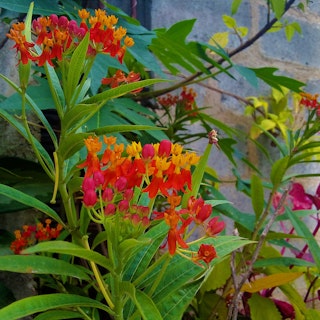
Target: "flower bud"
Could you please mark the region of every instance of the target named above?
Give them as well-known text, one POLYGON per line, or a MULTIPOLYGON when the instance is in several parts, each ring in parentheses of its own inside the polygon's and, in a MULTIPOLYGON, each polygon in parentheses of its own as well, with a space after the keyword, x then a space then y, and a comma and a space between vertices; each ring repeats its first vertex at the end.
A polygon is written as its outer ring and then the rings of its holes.
POLYGON ((154 148, 152 144, 146 144, 143 146, 142 153, 142 158, 145 160, 150 160, 154 157, 155 153, 154 148))
POLYGON ((132 199, 133 195, 133 189, 126 189, 123 194, 123 199, 129 201, 132 199))
POLYGON ((128 210, 129 206, 129 202, 126 200, 121 200, 118 204, 118 208, 120 212, 124 212, 128 210))
POLYGON ((158 154, 160 156, 162 156, 169 157, 171 152, 172 143, 168 140, 162 140, 159 145, 158 154))
POLYGON ((90 189, 86 191, 83 196, 83 202, 86 207, 91 207, 95 205, 97 201, 97 195, 95 191, 90 189))
POLYGON ((104 176, 101 171, 97 171, 93 173, 93 179, 95 183, 96 188, 97 187, 101 187, 99 186, 103 185, 104 181, 104 176))
POLYGON ((214 217, 209 221, 207 226, 206 233, 207 235, 212 237, 216 235, 222 231, 225 227, 225 222, 223 221, 218 221, 218 217, 214 217))
POLYGON ((107 215, 113 215, 116 211, 116 206, 112 203, 108 204, 107 204, 104 209, 104 214, 107 215))
POLYGON ((114 194, 113 190, 111 188, 107 188, 103 191, 102 196, 103 201, 107 202, 111 202, 113 200, 114 194))
POLYGON ((85 192, 89 191, 87 190, 92 190, 94 191, 96 187, 96 185, 94 179, 90 177, 85 177, 83 180, 82 186, 82 190, 85 192))
POLYGON ((120 192, 122 191, 126 188, 127 184, 127 179, 124 177, 119 177, 117 181, 115 183, 115 189, 120 192))

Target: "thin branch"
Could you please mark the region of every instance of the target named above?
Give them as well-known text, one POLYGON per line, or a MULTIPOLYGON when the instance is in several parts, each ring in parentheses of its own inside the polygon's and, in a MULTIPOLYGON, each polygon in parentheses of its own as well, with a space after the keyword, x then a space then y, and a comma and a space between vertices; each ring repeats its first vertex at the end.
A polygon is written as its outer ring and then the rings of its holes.
MULTIPOLYGON (((143 93, 137 96, 135 100, 141 100, 148 99, 152 97, 156 97, 160 95, 168 93, 180 87, 188 85, 192 82, 197 78, 204 74, 204 71, 199 71, 189 76, 184 80, 174 85, 164 89, 154 92, 143 93)), ((277 18, 273 18, 272 20, 268 20, 264 27, 258 31, 255 35, 239 46, 233 50, 228 53, 229 58, 230 58, 246 49, 252 45, 267 32, 269 31, 278 20, 277 18)), ((286 3, 283 15, 290 9, 296 0, 290 0, 286 3)), ((225 60, 224 58, 220 58, 217 62, 217 64, 222 65, 225 60)), ((208 72, 215 68, 215 65, 212 65, 207 68, 208 72)))
POLYGON ((274 213, 270 215, 270 218, 259 238, 257 245, 253 253, 251 261, 249 262, 247 271, 243 274, 241 279, 239 283, 234 283, 234 290, 233 298, 228 311, 228 319, 236 320, 238 315, 238 303, 241 293, 241 289, 245 283, 249 278, 252 272, 254 264, 258 258, 261 249, 264 243, 266 237, 272 226, 282 207, 288 194, 288 189, 283 194, 274 213))

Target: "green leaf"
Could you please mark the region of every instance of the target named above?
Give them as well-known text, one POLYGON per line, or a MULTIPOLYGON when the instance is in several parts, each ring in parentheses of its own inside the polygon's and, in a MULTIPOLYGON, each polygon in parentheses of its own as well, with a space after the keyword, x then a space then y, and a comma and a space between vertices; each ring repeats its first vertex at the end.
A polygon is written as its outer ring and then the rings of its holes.
POLYGON ((58 320, 65 319, 63 320, 70 319, 81 319, 82 315, 79 313, 74 311, 60 310, 51 310, 53 311, 44 312, 34 318, 34 320, 58 320))
POLYGON ((294 211, 288 210, 288 212, 287 213, 294 228, 297 234, 304 237, 308 245, 313 258, 318 269, 319 272, 320 270, 320 247, 317 241, 312 233, 309 229, 304 222, 296 217, 294 211))
POLYGON ((273 183, 274 187, 278 187, 281 183, 285 173, 288 168, 289 158, 289 156, 285 156, 285 157, 278 159, 272 166, 270 176, 271 182, 273 183))
MULTIPOLYGON (((195 294, 199 289, 206 274, 205 270, 208 271, 193 262, 178 255, 175 255, 170 262, 153 296, 153 299, 162 315, 164 319, 181 319, 186 307, 190 304, 195 294)), ((210 264, 211 268, 218 263, 227 255, 238 248, 251 242, 251 241, 232 236, 219 236, 215 238, 206 238, 196 244, 190 246, 190 250, 197 251, 201 243, 212 244, 216 249, 218 258, 214 259, 210 264)), ((152 285, 161 270, 157 269, 150 277, 140 284, 148 287, 152 285)))
POLYGON ((65 96, 67 105, 70 106, 72 98, 75 93, 81 77, 83 72, 84 64, 86 57, 88 47, 89 43, 89 33, 84 37, 74 51, 71 58, 70 63, 68 67, 68 72, 66 80, 67 82, 63 84, 65 92, 65 96))
POLYGON ((250 85, 251 85, 255 88, 258 88, 258 80, 255 72, 251 69, 250 68, 235 64, 233 66, 238 73, 248 81, 250 85))
MULTIPOLYGON (((50 199, 52 198, 53 186, 52 180, 46 175, 39 163, 18 158, 8 157, 2 157, 0 160, 0 180, 3 184, 7 185, 38 199, 39 200, 45 203, 49 203, 50 199)), ((11 199, 6 196, 0 195, 0 213, 7 213, 22 210, 31 207, 26 205, 11 199)))
POLYGON ((89 98, 82 101, 82 103, 86 104, 101 103, 105 104, 104 103, 111 99, 114 99, 124 95, 138 89, 152 85, 161 82, 169 81, 168 80, 158 79, 148 79, 132 83, 130 83, 106 90, 106 91, 99 93, 89 98))
POLYGON ((264 207, 264 196, 262 180, 256 175, 254 173, 251 178, 251 198, 253 209, 255 213, 256 217, 256 221, 258 221, 263 211, 264 207))
POLYGON ((230 257, 227 257, 227 258, 216 264, 210 271, 210 272, 205 281, 201 287, 201 292, 203 293, 207 291, 212 291, 219 288, 223 287, 231 275, 230 261, 230 257))
POLYGON ((35 198, 28 195, 14 188, 1 184, 0 185, 0 194, 1 194, 14 200, 22 203, 28 206, 28 207, 32 207, 44 213, 59 223, 64 226, 64 223, 55 211, 48 206, 44 203, 35 198))
POLYGON ((53 294, 48 294, 30 297, 19 300, 1 309, 0 310, 0 316, 1 320, 14 320, 51 309, 62 308, 73 308, 82 307, 97 308, 109 313, 113 314, 112 310, 103 304, 95 300, 85 297, 73 294, 69 294, 51 293, 53 294))
POLYGON ((252 320, 270 319, 275 320, 282 320, 282 317, 280 313, 275 305, 273 301, 268 298, 262 297, 261 295, 254 293, 248 301, 250 308, 250 315, 252 320))
POLYGON ((259 260, 254 263, 254 268, 263 268, 273 266, 283 266, 288 267, 292 266, 311 267, 311 268, 315 266, 315 264, 311 262, 304 260, 296 258, 284 257, 281 257, 277 258, 271 258, 259 260))
POLYGON ((142 125, 109 125, 111 126, 102 127, 94 129, 87 133, 73 133, 66 136, 61 142, 58 151, 65 160, 69 158, 82 148, 84 147, 84 140, 90 136, 95 135, 100 136, 100 135, 116 133, 123 132, 131 132, 137 130, 137 131, 152 130, 164 130, 161 128, 142 125))
POLYGON ((64 241, 56 240, 54 241, 48 241, 39 243, 32 247, 26 248, 28 249, 23 250, 23 254, 28 254, 40 252, 50 252, 70 255, 85 259, 93 262, 105 268, 110 271, 113 270, 113 266, 108 258, 101 254, 84 248, 75 244, 64 241))
POLYGON ((251 68, 251 70, 255 72, 256 76, 272 87, 280 91, 282 91, 282 87, 288 88, 289 89, 295 92, 302 92, 301 87, 305 86, 305 83, 303 83, 294 79, 287 77, 274 75, 274 73, 279 69, 269 67, 265 67, 263 68, 251 68))
POLYGON ((181 204, 182 208, 186 208, 187 206, 188 199, 192 196, 193 196, 197 197, 203 177, 209 156, 212 148, 212 144, 208 143, 204 152, 200 159, 199 163, 197 164, 195 169, 193 173, 192 174, 192 189, 185 192, 182 198, 181 204))
POLYGON ((271 5, 272 9, 275 14, 275 17, 279 20, 281 18, 284 13, 285 8, 286 0, 271 0, 271 5))
POLYGON ((125 283, 121 283, 121 289, 127 293, 129 295, 136 306, 142 318, 142 319, 147 320, 151 319, 160 320, 162 319, 161 315, 155 305, 152 299, 147 295, 143 292, 139 290, 137 290, 133 284, 129 282, 123 282, 125 283))
POLYGON ((149 265, 155 254, 158 250, 166 235, 168 231, 168 227, 164 221, 149 229, 145 234, 138 238, 138 240, 149 240, 150 244, 139 250, 131 256, 133 257, 129 260, 124 267, 123 275, 123 279, 128 281, 132 281, 136 279, 146 270, 149 265))
POLYGON ((49 257, 41 256, 10 255, 8 256, 0 256, 0 270, 21 273, 46 274, 51 274, 68 276, 73 277, 80 279, 86 280, 90 280, 90 278, 85 270, 78 266, 70 264, 62 260, 57 259, 49 257))
POLYGON ((242 0, 233 0, 231 6, 231 14, 233 15, 237 13, 239 7, 242 2, 242 0))

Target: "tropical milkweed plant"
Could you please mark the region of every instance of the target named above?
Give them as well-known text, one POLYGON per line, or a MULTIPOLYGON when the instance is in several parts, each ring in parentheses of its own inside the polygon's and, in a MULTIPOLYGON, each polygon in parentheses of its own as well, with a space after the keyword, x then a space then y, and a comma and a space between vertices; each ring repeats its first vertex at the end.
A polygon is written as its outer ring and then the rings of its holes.
POLYGON ((217 236, 226 225, 211 213, 213 206, 225 202, 220 200, 203 201, 198 192, 210 150, 216 142, 214 134, 209 132, 207 147, 202 157, 178 144, 165 139, 142 144, 138 141, 126 142, 119 133, 158 130, 155 126, 122 124, 99 126, 100 111, 119 97, 134 95, 144 88, 164 80, 156 79, 140 80, 139 73, 118 71, 113 77, 100 78, 105 88, 94 94, 89 90, 91 81, 90 72, 94 62, 100 55, 107 55, 117 63, 122 63, 128 47, 134 46, 134 40, 126 35, 126 29, 117 25, 117 18, 99 9, 93 14, 84 9, 79 11, 79 21, 53 14, 32 19, 33 4, 24 22, 14 23, 7 36, 13 41, 19 60, 20 83, 16 84, 4 76, 0 76, 21 96, 21 117, 18 118, 1 108, 1 114, 29 143, 39 164, 52 183, 52 204, 60 202, 59 210, 15 188, 0 184, 0 194, 30 206, 46 215, 45 222, 21 227, 15 234, 16 238, 11 244, 12 254, 0 256, 0 270, 36 274, 51 291, 14 302, 0 309, 0 319, 11 320, 31 315, 39 319, 179 319, 216 263, 222 260, 233 251, 251 242, 235 236, 217 236), (48 83, 50 95, 61 125, 58 131, 51 126, 40 107, 27 92, 32 68, 41 69, 48 83), (34 114, 51 139, 55 151, 51 156, 32 133, 29 113, 34 114), (98 126, 92 126, 92 119, 98 126))

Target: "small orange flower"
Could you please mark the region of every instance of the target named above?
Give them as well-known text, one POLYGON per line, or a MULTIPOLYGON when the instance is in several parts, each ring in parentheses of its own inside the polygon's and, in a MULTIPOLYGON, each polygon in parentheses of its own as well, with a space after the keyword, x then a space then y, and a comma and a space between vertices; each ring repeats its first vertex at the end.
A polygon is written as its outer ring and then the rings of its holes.
POLYGON ((214 246, 206 244, 201 244, 196 257, 195 257, 192 259, 196 262, 200 260, 204 261, 207 264, 209 264, 213 259, 217 257, 217 254, 215 249, 214 246))

